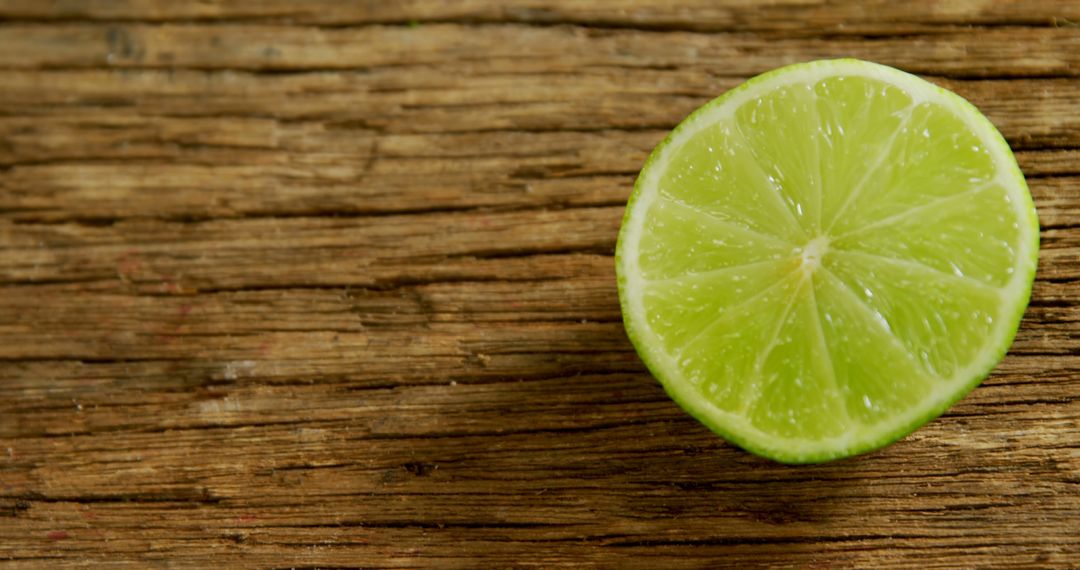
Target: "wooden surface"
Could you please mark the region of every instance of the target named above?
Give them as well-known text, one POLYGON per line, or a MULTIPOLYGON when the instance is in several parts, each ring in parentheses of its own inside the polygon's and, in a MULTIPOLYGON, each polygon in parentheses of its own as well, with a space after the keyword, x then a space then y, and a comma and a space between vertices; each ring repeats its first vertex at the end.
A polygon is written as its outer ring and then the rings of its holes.
POLYGON ((508 567, 1079 567, 1080 563, 1080 112, 1080 4, 1073 2, 832 2, 637 1, 173 2, 164 0, 0 1, 0 567, 508 567), (989 379, 945 416, 881 452, 821 466, 787 468, 747 455, 714 436, 671 403, 634 354, 620 323, 611 257, 625 200, 646 153, 689 111, 754 74, 783 64, 831 56, 858 56, 914 71, 967 97, 987 113, 1016 151, 1040 210, 1043 246, 1034 297, 1010 355, 989 379))

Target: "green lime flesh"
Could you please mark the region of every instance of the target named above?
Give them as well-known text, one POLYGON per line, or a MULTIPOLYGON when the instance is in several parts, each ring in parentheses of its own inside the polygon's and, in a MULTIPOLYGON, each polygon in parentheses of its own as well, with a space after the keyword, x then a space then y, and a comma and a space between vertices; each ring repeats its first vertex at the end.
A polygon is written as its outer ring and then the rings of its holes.
POLYGON ((759 76, 693 112, 654 150, 639 176, 627 208, 616 251, 619 292, 626 329, 639 354, 675 401, 712 430, 750 452, 785 463, 821 462, 874 450, 901 438, 943 412, 985 378, 1010 347, 1029 297, 1038 255, 1038 221, 1026 183, 1006 142, 985 117, 959 96, 894 68, 857 60, 828 60, 788 66, 759 76))

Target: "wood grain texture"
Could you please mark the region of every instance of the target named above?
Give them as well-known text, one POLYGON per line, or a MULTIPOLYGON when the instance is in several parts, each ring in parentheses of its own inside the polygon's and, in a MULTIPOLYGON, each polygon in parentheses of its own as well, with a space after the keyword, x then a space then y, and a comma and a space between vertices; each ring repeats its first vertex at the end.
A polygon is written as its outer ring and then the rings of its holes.
POLYGON ((1075 2, 864 2, 630 1, 178 2, 156 0, 0 1, 0 568, 394 567, 1077 567, 1080 563, 1080 115, 1080 9, 1075 2), (676 408, 639 362, 622 329, 611 258, 625 200, 647 152, 688 112, 752 75, 786 63, 849 55, 902 67, 956 91, 979 106, 1012 144, 1035 197, 1043 229, 1038 279, 1016 343, 990 379, 942 417, 882 452, 821 466, 784 467, 747 455, 717 438, 676 408))

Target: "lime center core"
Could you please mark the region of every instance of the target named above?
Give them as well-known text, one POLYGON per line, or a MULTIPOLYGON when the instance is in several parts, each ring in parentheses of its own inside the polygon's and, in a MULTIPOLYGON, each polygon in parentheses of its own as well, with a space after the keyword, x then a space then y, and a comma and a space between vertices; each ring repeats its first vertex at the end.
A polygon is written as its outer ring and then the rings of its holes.
POLYGON ((795 252, 801 255, 801 266, 805 272, 812 272, 820 266, 822 259, 828 251, 829 245, 829 238, 823 235, 814 238, 807 243, 803 248, 797 248, 795 252))

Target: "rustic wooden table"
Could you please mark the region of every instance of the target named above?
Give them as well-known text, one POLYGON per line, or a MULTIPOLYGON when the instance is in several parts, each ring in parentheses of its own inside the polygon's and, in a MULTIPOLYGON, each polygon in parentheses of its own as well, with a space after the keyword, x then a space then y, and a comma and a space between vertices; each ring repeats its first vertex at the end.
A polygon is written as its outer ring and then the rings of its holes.
POLYGON ((793 2, 755 7, 742 0, 614 1, 176 2, 164 0, 1 0, 0 27, 0 567, 41 568, 98 564, 111 567, 674 567, 773 565, 803 567, 1080 566, 1080 16, 1080 2, 793 2), (1040 209, 1043 247, 1034 298, 1012 352, 989 379, 945 416, 882 452, 819 467, 785 467, 755 458, 725 443, 676 408, 645 370, 623 334, 611 254, 625 201, 645 154, 690 110, 757 73, 789 62, 851 55, 901 67, 955 90, 982 108, 1013 145, 1040 209))

